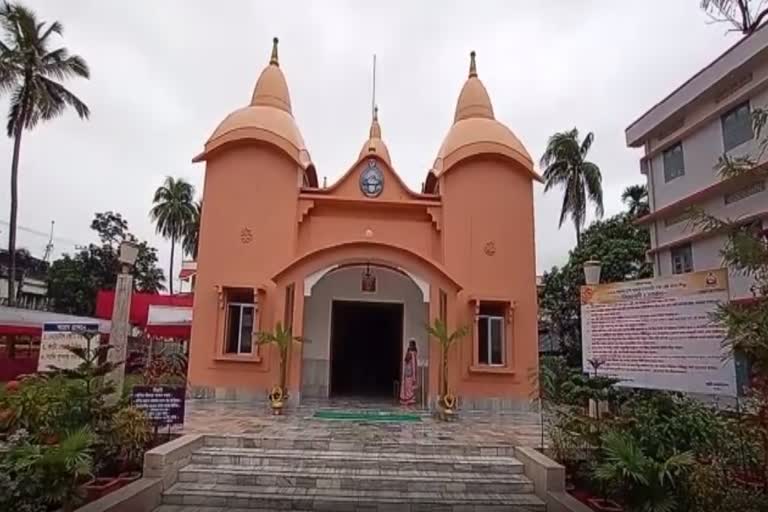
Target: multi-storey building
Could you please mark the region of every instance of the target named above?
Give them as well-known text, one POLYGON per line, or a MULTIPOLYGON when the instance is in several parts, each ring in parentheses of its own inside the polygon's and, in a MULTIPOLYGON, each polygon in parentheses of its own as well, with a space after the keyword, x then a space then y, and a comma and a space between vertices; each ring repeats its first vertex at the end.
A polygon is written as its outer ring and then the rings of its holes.
MULTIPOLYGON (((641 171, 647 178, 651 213, 637 221, 649 227, 651 240, 650 256, 657 276, 662 276, 721 267, 725 233, 704 232, 689 220, 692 206, 716 217, 754 225, 755 229, 764 230, 768 227, 768 193, 766 186, 768 152, 762 151, 759 141, 765 138, 768 130, 758 136, 753 128, 752 117, 754 110, 768 108, 768 24, 733 46, 650 109, 626 129, 627 144, 632 147, 644 147, 645 153, 641 160, 641 171), (725 155, 735 158, 748 156, 756 162, 751 171, 734 178, 724 178, 718 171, 718 159, 725 155)), ((736 272, 730 272, 730 293, 732 299, 747 299, 753 296, 754 288, 750 279, 736 272)))

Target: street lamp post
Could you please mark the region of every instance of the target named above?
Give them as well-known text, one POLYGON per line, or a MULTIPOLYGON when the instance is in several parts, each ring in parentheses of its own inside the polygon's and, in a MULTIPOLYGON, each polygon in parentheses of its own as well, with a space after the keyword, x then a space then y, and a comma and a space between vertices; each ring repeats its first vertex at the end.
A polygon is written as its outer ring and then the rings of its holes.
POLYGON ((601 262, 597 260, 589 260, 584 263, 583 268, 585 277, 585 281, 587 285, 596 285, 600 283, 601 267, 601 262))
POLYGON ((127 353, 127 344, 130 327, 129 316, 133 278, 131 271, 138 255, 139 246, 135 243, 130 241, 123 241, 120 246, 118 258, 121 268, 117 278, 111 323, 110 342, 112 348, 108 354, 108 361, 117 363, 117 367, 108 375, 107 380, 112 382, 115 386, 115 391, 111 398, 114 403, 121 397, 125 374, 125 361, 127 353))
MULTIPOLYGON (((601 268, 601 262, 597 260, 589 260, 584 263, 583 267, 586 286, 594 286, 600 284, 601 268)), ((597 401, 591 398, 590 398, 588 403, 589 411, 589 416, 599 420, 601 409, 607 409, 607 403, 602 401, 597 401)), ((605 363, 594 360, 590 360, 595 372, 595 376, 597 376, 597 370, 600 364, 605 363)))

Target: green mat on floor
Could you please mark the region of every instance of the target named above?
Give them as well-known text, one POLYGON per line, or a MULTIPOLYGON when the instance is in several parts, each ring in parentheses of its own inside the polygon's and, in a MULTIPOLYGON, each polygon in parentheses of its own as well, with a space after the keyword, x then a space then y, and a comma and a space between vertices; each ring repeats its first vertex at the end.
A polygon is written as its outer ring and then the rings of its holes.
POLYGON ((374 410, 319 410, 312 416, 315 418, 327 420, 358 421, 381 422, 420 422, 421 418, 419 415, 405 412, 396 411, 374 410))

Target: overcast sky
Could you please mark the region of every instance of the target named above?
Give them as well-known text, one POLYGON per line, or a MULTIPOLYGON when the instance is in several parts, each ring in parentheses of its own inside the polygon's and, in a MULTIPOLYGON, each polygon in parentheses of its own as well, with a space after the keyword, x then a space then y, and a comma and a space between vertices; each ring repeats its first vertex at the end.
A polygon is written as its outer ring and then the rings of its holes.
MULTIPOLYGON (((419 188, 453 119, 456 99, 467 74, 469 50, 477 50, 479 75, 489 91, 497 119, 511 127, 537 162, 551 133, 575 127, 596 133, 590 157, 602 169, 606 216, 621 210, 620 196, 624 186, 643 181, 638 167, 639 151, 626 148, 623 128, 738 39, 722 25, 712 25, 698 8, 699 0, 655 0, 638 3, 628 0, 543 0, 372 2, 349 1, 281 2, 186 0, 32 0, 27 2, 44 21, 61 20, 65 29, 62 44, 89 61, 92 80, 66 83, 91 107, 92 118, 84 123, 72 113, 24 134, 21 159, 18 245, 41 257, 48 238, 28 231, 47 232, 55 219, 55 254, 72 251, 75 245, 95 241, 89 225, 95 211, 115 210, 123 214, 135 234, 159 248, 162 266, 168 271, 169 243, 157 236, 148 217, 152 193, 168 174, 190 180, 202 194, 203 165, 190 163, 221 119, 232 110, 248 104, 257 76, 268 61, 272 36, 280 37, 280 62, 287 79, 295 115, 320 177, 332 182, 352 164, 367 136, 370 120, 372 54, 377 54, 377 97, 383 134, 396 170, 413 189, 419 188)), ((557 226, 562 194, 535 186, 538 272, 563 263, 575 238, 572 225, 557 226)), ((0 238, 7 248, 12 140, 3 137, 0 144, 0 238)), ((0 111, 7 112, 8 97, 2 97, 0 111)))

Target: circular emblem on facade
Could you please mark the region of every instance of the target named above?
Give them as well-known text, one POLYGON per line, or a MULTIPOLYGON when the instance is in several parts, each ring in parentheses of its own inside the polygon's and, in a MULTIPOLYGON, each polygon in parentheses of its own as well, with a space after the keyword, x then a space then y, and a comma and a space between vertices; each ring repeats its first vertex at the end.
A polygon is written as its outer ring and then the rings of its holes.
POLYGON ((493 256, 496 252, 496 246, 494 241, 488 241, 484 246, 484 250, 485 254, 489 256, 493 256))
POLYGON ((370 159, 367 163, 367 167, 362 172, 360 176, 360 190, 365 196, 373 198, 379 196, 383 189, 383 182, 384 180, 383 173, 377 165, 376 160, 370 159))

